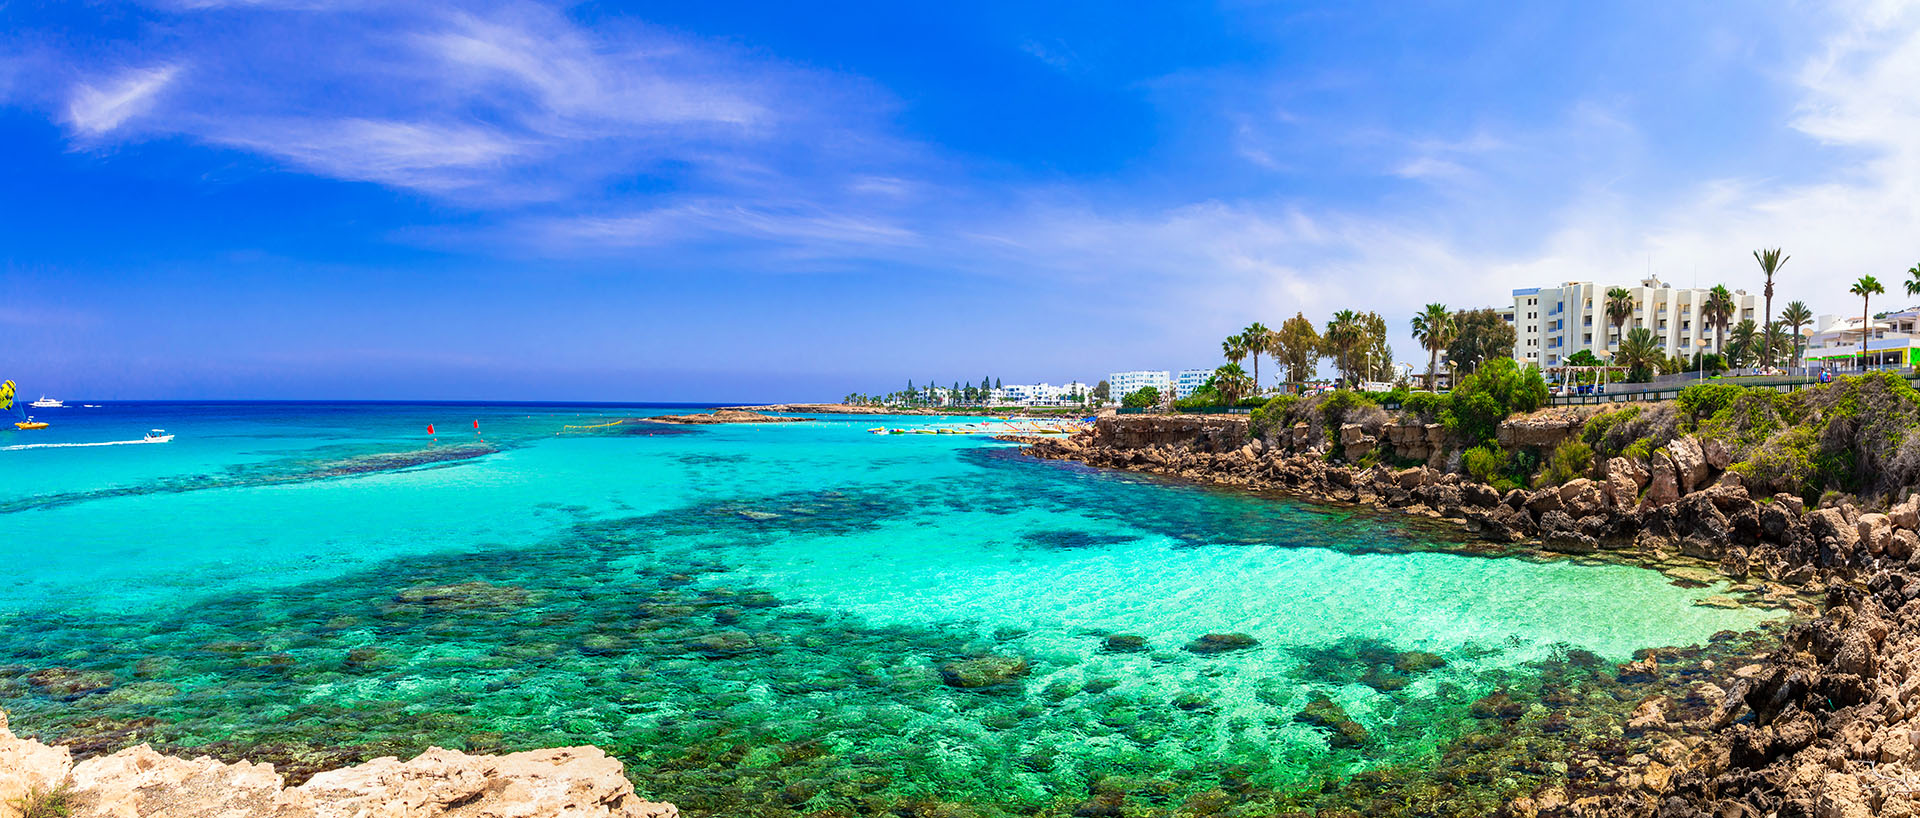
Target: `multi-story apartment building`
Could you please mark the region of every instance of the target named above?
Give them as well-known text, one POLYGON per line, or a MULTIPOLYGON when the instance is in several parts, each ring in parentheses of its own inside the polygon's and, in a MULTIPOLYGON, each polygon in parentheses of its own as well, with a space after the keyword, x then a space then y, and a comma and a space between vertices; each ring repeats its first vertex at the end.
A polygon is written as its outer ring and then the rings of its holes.
POLYGON ((1184 398, 1201 388, 1209 379, 1213 377, 1214 371, 1210 369, 1186 369, 1178 372, 1173 379, 1173 386, 1176 398, 1184 398))
POLYGON ((1092 391, 1086 384, 1077 381, 1058 386, 1046 383, 1028 385, 1010 384, 995 390, 993 396, 996 403, 1017 405, 1044 406, 1065 405, 1079 403, 1080 397, 1092 391))
POLYGON ((1139 370, 1111 373, 1108 377, 1110 399, 1115 402, 1127 395, 1147 387, 1154 387, 1161 395, 1168 395, 1172 390, 1172 380, 1168 370, 1139 370))
MULTIPOLYGON (((1567 358, 1583 348, 1603 357, 1605 351, 1618 351, 1619 341, 1606 315, 1605 296, 1610 286, 1598 286, 1590 282, 1570 282, 1554 287, 1515 289, 1512 320, 1516 331, 1515 359, 1520 363, 1548 367, 1562 365, 1567 358)), ((1706 340, 1706 352, 1720 351, 1710 322, 1702 320, 1702 310, 1710 291, 1705 288, 1676 288, 1651 277, 1628 289, 1633 298, 1634 312, 1618 332, 1621 338, 1637 327, 1651 329, 1664 354, 1689 357, 1702 349, 1698 342, 1706 340)), ((1762 322, 1760 297, 1737 289, 1733 295, 1735 311, 1728 321, 1729 327, 1747 319, 1762 322)))

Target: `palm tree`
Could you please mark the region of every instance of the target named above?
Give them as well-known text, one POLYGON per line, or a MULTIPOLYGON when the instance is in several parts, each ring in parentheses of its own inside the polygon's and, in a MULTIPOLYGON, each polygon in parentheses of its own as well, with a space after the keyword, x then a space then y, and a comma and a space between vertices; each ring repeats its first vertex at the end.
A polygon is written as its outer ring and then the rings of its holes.
POLYGON ((1726 354, 1728 365, 1735 368, 1746 366, 1758 357, 1763 357, 1765 352, 1759 330, 1751 319, 1744 319, 1733 328, 1726 354))
POLYGON ((1636 327, 1626 335, 1616 356, 1617 364, 1629 368, 1629 381, 1638 377, 1642 379, 1663 363, 1666 356, 1650 329, 1643 327, 1636 327))
MULTIPOLYGON (((1609 323, 1614 327, 1616 346, 1626 322, 1631 318, 1634 307, 1632 292, 1623 287, 1611 287, 1606 294, 1604 310, 1609 323)), ((1605 370, 1602 372, 1604 381, 1605 370)))
POLYGON ((1219 367, 1215 370, 1213 380, 1214 386, 1221 396, 1223 405, 1231 406, 1237 404, 1240 399, 1245 396, 1252 387, 1252 381, 1242 368, 1236 362, 1219 367))
MULTIPOLYGON (((1771 301, 1774 294, 1774 276, 1790 257, 1782 255, 1781 247, 1768 250, 1755 250, 1753 254, 1762 269, 1765 279, 1763 290, 1765 301, 1765 326, 1764 330, 1766 337, 1772 337, 1772 324, 1771 301)), ((1771 365, 1771 345, 1762 351, 1761 366, 1771 365)))
POLYGON ((1728 323, 1735 310, 1731 292, 1723 285, 1717 285, 1711 289, 1702 309, 1703 318, 1707 319, 1715 329, 1715 351, 1725 357, 1725 349, 1724 338, 1728 323))
POLYGON ((1255 393, 1259 394, 1259 361, 1261 354, 1272 351, 1270 344, 1271 331, 1260 322, 1255 322, 1243 330, 1240 337, 1251 357, 1253 365, 1252 379, 1255 393))
POLYGON ((1794 366, 1800 366, 1802 353, 1800 345, 1803 339, 1801 335, 1801 328, 1813 320, 1813 315, 1803 301, 1795 300, 1786 305, 1779 317, 1781 322, 1790 325, 1792 329, 1791 341, 1793 345, 1792 361, 1794 366))
POLYGON ((1413 317, 1411 322, 1414 337, 1430 351, 1430 362, 1427 374, 1427 384, 1430 392, 1437 392, 1437 359, 1440 352, 1453 342, 1458 333, 1453 311, 1443 304, 1430 302, 1422 312, 1413 317))
POLYGON ((1907 271, 1909 278, 1905 285, 1906 292, 1909 296, 1920 295, 1920 264, 1916 264, 1907 271))
POLYGON ((1330 351, 1334 353, 1337 365, 1344 379, 1349 377, 1352 371, 1351 356, 1361 339, 1362 331, 1359 315, 1352 310, 1341 310, 1336 313, 1328 325, 1324 337, 1330 351))
POLYGON ((1871 296, 1875 294, 1884 294, 1884 289, 1874 276, 1868 275, 1860 278, 1849 290, 1850 294, 1857 295, 1863 298, 1863 312, 1861 354, 1861 366, 1864 371, 1866 366, 1867 344, 1869 333, 1870 315, 1868 311, 1871 296))
POLYGON ((1222 343, 1223 354, 1230 362, 1236 365, 1247 357, 1250 351, 1247 347, 1243 336, 1239 335, 1227 337, 1222 343))

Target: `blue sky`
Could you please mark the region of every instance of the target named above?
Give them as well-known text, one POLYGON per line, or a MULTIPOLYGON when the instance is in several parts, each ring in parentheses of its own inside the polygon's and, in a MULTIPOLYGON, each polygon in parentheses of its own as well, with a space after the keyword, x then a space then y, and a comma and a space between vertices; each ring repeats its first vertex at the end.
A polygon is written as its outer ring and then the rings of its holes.
MULTIPOLYGON (((393 3, 316 0, 204 0, 103 4, 6 0, 0 7, 0 362, 26 391, 94 398, 819 399, 934 379, 1093 380, 1112 370, 1215 365, 1220 337, 1248 323, 1371 308, 1401 327, 1420 304, 1500 305, 1513 287, 1643 276, 1756 289, 1751 249, 1782 244, 1791 255, 1777 300, 1806 299, 1818 313, 1851 310, 1844 283, 1868 272, 1893 285, 1920 252, 1920 10, 1909 3, 1672 4, 1264 3, 393 3)), ((1394 340, 1402 361, 1425 361, 1405 335, 1394 340)))

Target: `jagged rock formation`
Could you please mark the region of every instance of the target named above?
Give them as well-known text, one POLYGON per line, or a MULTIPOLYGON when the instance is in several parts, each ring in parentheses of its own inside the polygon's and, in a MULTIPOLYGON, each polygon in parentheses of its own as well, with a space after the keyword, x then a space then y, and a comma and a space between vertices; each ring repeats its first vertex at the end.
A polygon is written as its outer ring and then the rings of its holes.
MULTIPOLYGON (((1232 445, 1213 432, 1179 440, 1181 426, 1160 420, 1135 431, 1118 428, 1035 442, 1027 451, 1035 456, 1299 494, 1317 500, 1369 504, 1455 521, 1488 540, 1535 540, 1548 549, 1570 552, 1616 550, 1654 562, 1678 554, 1709 560, 1733 579, 1760 577, 1785 586, 1827 588, 1824 611, 1798 604, 1811 618, 1793 626, 1777 650, 1716 680, 1681 683, 1685 696, 1653 696, 1637 704, 1624 726, 1626 737, 1655 748, 1618 766, 1595 764, 1506 805, 1501 814, 1510 818, 1574 816, 1586 818, 1866 818, 1870 816, 1920 816, 1920 622, 1920 493, 1878 514, 1844 503, 1809 510, 1796 494, 1754 498, 1729 467, 1730 453, 1718 442, 1684 436, 1643 462, 1616 456, 1598 468, 1598 479, 1576 478, 1563 485, 1504 492, 1434 468, 1355 468, 1326 461, 1323 448, 1288 451, 1256 441, 1232 445)), ((1502 440, 1548 447, 1580 433, 1564 416, 1518 430, 1502 427, 1502 440)), ((1386 424, 1377 434, 1405 457, 1424 446, 1437 452, 1425 426, 1386 424)), ((1668 670, 1650 656, 1620 668, 1621 681, 1664 680, 1668 670)), ((1343 426, 1344 445, 1366 444, 1364 429, 1349 439, 1343 426)), ((1496 716, 1498 701, 1475 704, 1496 716)), ((1305 442, 1297 429, 1279 439, 1305 442)))
POLYGON ((406 763, 391 757, 316 775, 302 786, 287 788, 271 764, 226 764, 204 757, 189 760, 161 755, 145 745, 74 764, 69 750, 14 736, 0 712, 0 818, 15 818, 26 800, 59 792, 75 818, 136 818, 140 816, 215 816, 231 818, 529 818, 543 815, 576 818, 678 818, 678 810, 670 804, 643 802, 624 775, 621 763, 594 747, 547 749, 496 756, 475 756, 435 747, 406 763))

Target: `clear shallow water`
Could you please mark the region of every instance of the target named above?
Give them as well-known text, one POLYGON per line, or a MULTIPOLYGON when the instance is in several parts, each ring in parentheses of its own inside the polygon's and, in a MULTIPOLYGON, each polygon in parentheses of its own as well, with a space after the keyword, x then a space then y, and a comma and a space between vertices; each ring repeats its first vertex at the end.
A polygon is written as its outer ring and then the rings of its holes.
POLYGON ((1435 536, 1395 520, 1024 460, 1003 444, 956 436, 868 436, 873 417, 757 426, 562 429, 669 410, 590 406, 130 405, 48 411, 53 430, 0 433, 0 565, 0 702, 20 728, 103 750, 141 740, 268 756, 294 771, 442 745, 485 751, 592 742, 623 757, 642 792, 722 814, 894 814, 928 798, 1013 814, 1072 809, 1093 783, 1124 775, 1158 782, 1143 797, 1169 803, 1223 786, 1248 801, 1379 766, 1430 764, 1441 746, 1478 726, 1467 706, 1489 691, 1538 685, 1572 655, 1621 662, 1638 648, 1699 643, 1718 631, 1750 629, 1767 614, 1691 605, 1723 588, 1684 589, 1645 569, 1445 554, 1435 536), (1025 660, 1026 675, 981 690, 951 687, 941 667, 986 655, 1025 660), (174 444, 6 450, 9 445, 132 440, 153 425, 179 434, 174 444), (1258 646, 1219 654, 1183 649, 1203 633, 1247 633, 1258 646), (1321 697, 1339 705, 1337 723, 1296 717, 1321 697), (1143 637, 1141 651, 1109 652, 1110 634, 1143 637))

